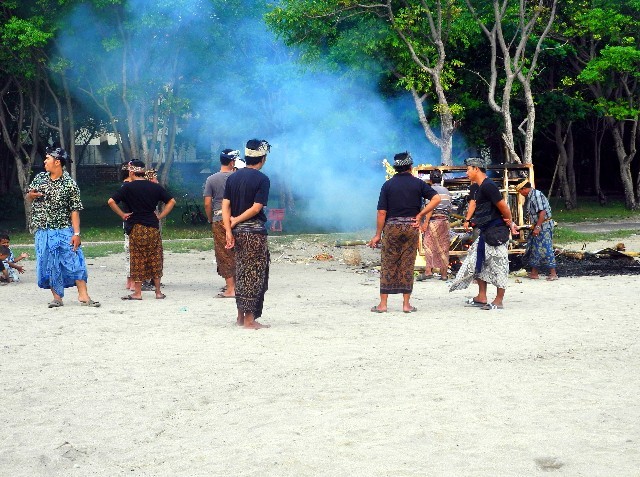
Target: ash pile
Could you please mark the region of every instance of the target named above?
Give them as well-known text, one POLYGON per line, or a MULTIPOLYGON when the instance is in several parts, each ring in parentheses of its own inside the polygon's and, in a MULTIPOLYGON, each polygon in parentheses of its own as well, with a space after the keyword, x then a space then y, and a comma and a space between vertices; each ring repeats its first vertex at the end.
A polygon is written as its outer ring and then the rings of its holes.
POLYGON ((585 276, 635 275, 640 275, 640 262, 637 258, 640 254, 636 252, 625 252, 623 244, 619 244, 614 248, 607 248, 593 252, 585 251, 577 251, 557 250, 556 257, 558 273, 562 276, 570 277, 585 276))

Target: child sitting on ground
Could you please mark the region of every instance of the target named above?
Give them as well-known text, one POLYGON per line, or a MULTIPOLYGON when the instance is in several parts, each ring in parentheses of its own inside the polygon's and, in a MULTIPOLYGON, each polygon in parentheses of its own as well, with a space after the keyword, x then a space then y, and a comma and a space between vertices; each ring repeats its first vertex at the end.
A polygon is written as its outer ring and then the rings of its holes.
POLYGON ((30 256, 26 253, 21 253, 19 257, 16 259, 10 249, 10 237, 6 234, 0 234, 0 247, 5 247, 8 251, 8 256, 1 260, 3 269, 0 281, 11 282, 19 281, 19 276, 17 275, 24 273, 24 268, 16 263, 30 256))

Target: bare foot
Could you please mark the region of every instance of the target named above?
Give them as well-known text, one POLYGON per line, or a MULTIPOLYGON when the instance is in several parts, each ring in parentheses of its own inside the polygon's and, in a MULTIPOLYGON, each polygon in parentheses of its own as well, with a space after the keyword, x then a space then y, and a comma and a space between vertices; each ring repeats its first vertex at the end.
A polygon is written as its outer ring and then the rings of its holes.
POLYGON ((253 329, 270 328, 271 325, 267 325, 261 324, 255 321, 251 322, 253 323, 247 323, 242 326, 246 329, 253 329))

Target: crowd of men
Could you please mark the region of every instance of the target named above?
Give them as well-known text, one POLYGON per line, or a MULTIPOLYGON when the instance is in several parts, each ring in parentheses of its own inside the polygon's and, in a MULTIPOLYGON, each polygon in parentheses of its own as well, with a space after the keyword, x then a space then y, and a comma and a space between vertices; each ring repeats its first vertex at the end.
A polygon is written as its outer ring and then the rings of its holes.
MULTIPOLYGON (((205 210, 212 232, 218 273, 225 281, 225 286, 216 297, 236 299, 237 325, 251 329, 269 327, 256 321, 262 316, 265 294, 268 288, 270 259, 268 247, 265 210, 270 190, 270 180, 262 171, 271 147, 266 140, 252 139, 246 143, 242 168, 240 150, 224 149, 220 156, 220 170, 207 179, 203 192, 205 210)), ((410 302, 414 281, 414 268, 420 233, 423 233, 426 263, 423 279, 432 277, 438 268, 441 280, 447 280, 451 194, 443 187, 441 171, 433 171, 427 182, 412 175, 413 160, 409 152, 395 154, 393 165, 397 173, 381 187, 377 209, 376 233, 369 243, 371 247, 381 247, 380 300, 370 311, 378 313, 387 313, 389 294, 402 294, 402 309, 406 314, 418 311, 410 302)), ((76 287, 81 306, 99 307, 100 303, 89 296, 87 288, 87 269, 81 246, 80 213, 83 207, 78 186, 65 169, 69 157, 62 148, 48 148, 44 163, 45 171, 35 176, 28 189, 27 197, 31 204, 31 229, 35 236, 37 286, 51 291, 53 298, 48 304, 49 308, 62 307, 65 288, 76 287)), ((510 234, 518 234, 510 209, 495 183, 486 176, 486 162, 479 158, 469 158, 465 162, 471 185, 465 228, 470 224, 480 231, 450 286, 450 291, 467 288, 474 280, 478 285, 478 293, 466 303, 484 310, 502 310, 509 272, 508 245, 510 234), (497 288, 495 297, 490 302, 487 294, 489 283, 497 288)), ((134 160, 125 165, 126 178, 121 186, 108 200, 109 207, 122 219, 129 255, 127 287, 133 292, 122 300, 142 300, 142 286, 145 281, 151 281, 157 299, 165 299, 160 282, 163 272, 163 253, 160 222, 175 207, 175 199, 148 173, 143 162, 134 160)), ((539 279, 539 267, 549 267, 548 281, 558 279, 552 245, 553 224, 549 202, 525 180, 517 186, 518 192, 527 198, 527 212, 533 225, 529 246, 531 269, 528 278, 539 279)))

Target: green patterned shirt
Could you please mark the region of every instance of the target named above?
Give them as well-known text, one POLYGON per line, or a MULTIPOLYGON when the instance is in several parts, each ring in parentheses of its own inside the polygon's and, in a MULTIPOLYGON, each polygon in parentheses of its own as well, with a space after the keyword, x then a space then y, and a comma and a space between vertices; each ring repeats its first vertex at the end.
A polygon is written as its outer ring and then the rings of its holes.
POLYGON ((42 172, 35 176, 28 189, 41 192, 45 195, 32 201, 30 229, 33 232, 38 229, 56 229, 67 228, 71 226, 71 211, 81 211, 83 208, 80 198, 80 192, 76 183, 66 171, 59 179, 52 181, 48 172, 42 172))

